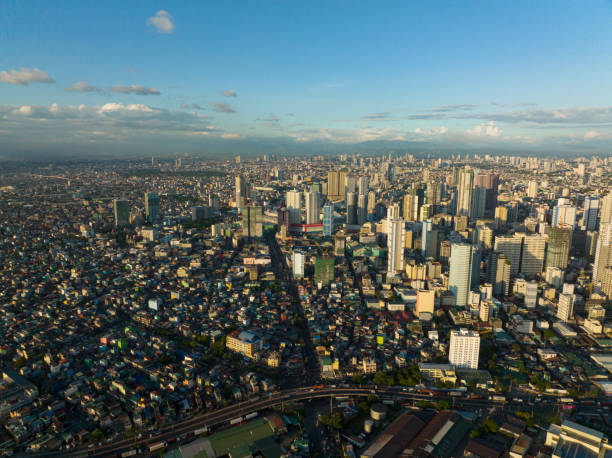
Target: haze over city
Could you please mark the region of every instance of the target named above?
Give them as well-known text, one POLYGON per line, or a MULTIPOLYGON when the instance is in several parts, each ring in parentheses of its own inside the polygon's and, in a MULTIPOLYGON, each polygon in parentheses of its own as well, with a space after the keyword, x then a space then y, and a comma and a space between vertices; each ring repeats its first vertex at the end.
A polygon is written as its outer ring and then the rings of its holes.
POLYGON ((603 153, 612 147, 612 37, 609 32, 612 10, 610 1, 578 2, 385 2, 382 6, 367 2, 182 2, 175 5, 158 2, 6 2, 0 3, 0 154, 8 160, 24 156, 67 157, 193 153, 212 155, 221 154, 375 152, 383 150, 442 153, 458 151, 581 154, 603 153))

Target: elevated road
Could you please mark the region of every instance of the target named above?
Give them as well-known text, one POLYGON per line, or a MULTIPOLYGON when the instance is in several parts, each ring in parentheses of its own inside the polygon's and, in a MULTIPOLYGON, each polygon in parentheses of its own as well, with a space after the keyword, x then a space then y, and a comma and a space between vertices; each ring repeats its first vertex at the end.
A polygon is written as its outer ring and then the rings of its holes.
MULTIPOLYGON (((93 447, 81 447, 71 450, 32 453, 27 455, 33 457, 57 457, 61 456, 78 457, 92 456, 103 457, 118 455, 127 451, 140 448, 148 452, 149 445, 161 441, 167 441, 182 435, 187 435, 204 426, 209 428, 228 423, 233 419, 244 416, 251 413, 282 406, 283 404, 329 397, 367 397, 372 394, 382 397, 390 397, 398 402, 405 403, 424 401, 436 401, 445 398, 454 408, 472 410, 485 409, 495 406, 502 406, 506 408, 519 410, 526 407, 522 402, 508 401, 504 403, 483 399, 472 399, 447 395, 432 397, 427 394, 423 394, 406 391, 400 388, 388 387, 328 387, 321 388, 309 387, 293 389, 268 394, 260 398, 236 404, 190 418, 171 425, 164 426, 152 437, 133 438, 119 440, 93 447)), ((538 404, 538 408, 558 408, 563 404, 556 398, 545 398, 538 404)))

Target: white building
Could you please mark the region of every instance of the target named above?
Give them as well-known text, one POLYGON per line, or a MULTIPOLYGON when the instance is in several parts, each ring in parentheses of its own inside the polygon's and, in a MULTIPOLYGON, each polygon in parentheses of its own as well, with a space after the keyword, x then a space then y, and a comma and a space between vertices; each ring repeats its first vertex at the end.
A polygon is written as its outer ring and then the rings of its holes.
POLYGON ((286 193, 286 205, 290 212, 290 224, 300 224, 301 220, 301 192, 296 190, 291 190, 286 193))
POLYGON ((559 295, 557 314, 557 318, 562 321, 566 322, 573 318, 573 309, 575 296, 572 294, 567 294, 563 293, 559 295))
POLYGON ((306 218, 306 224, 316 224, 320 223, 320 214, 321 200, 319 192, 307 192, 303 195, 305 196, 306 218))
POLYGON ((300 278, 304 277, 305 255, 300 251, 293 251, 292 256, 293 274, 294 278, 300 278))
POLYGON ((388 235, 387 241, 388 253, 388 265, 387 270, 388 274, 394 275, 400 272, 404 269, 404 221, 398 218, 396 219, 387 219, 388 235))
POLYGON ((451 331, 449 354, 449 363, 457 367, 476 369, 478 368, 478 364, 480 343, 480 335, 476 332, 469 331, 465 328, 451 331))

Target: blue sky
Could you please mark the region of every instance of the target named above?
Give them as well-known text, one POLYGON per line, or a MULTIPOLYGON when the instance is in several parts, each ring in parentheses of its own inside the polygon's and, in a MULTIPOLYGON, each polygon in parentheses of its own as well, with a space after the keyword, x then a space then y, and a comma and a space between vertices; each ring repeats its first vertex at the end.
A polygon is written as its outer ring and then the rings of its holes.
POLYGON ((612 2, 485 2, 357 2, 353 1, 295 2, 162 2, 146 1, 5 1, 0 3, 0 154, 7 156, 26 154, 174 154, 178 152, 231 153, 358 151, 396 149, 438 151, 608 152, 612 145, 612 2))

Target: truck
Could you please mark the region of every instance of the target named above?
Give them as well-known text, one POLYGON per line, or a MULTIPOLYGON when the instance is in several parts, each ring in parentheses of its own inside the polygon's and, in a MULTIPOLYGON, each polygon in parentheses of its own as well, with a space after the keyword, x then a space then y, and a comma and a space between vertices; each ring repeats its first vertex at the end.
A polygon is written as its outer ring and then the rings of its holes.
POLYGON ((249 420, 257 417, 258 416, 258 412, 253 412, 244 416, 244 420, 249 420))
POLYGON ((506 400, 505 396, 501 395, 490 395, 489 399, 492 401, 497 402, 506 402, 506 400))
POLYGON ((230 419, 230 424, 233 425, 237 424, 243 421, 243 417, 238 417, 231 420, 230 419))
POLYGON ((196 436, 207 433, 208 432, 208 428, 207 426, 203 426, 203 427, 197 429, 193 431, 193 434, 196 436))
POLYGON ((564 403, 569 404, 574 403, 574 399, 570 397, 563 397, 558 400, 562 403, 564 403))
POLYGON ((160 441, 149 445, 149 451, 150 453, 161 450, 167 446, 167 442, 165 441, 160 441))

